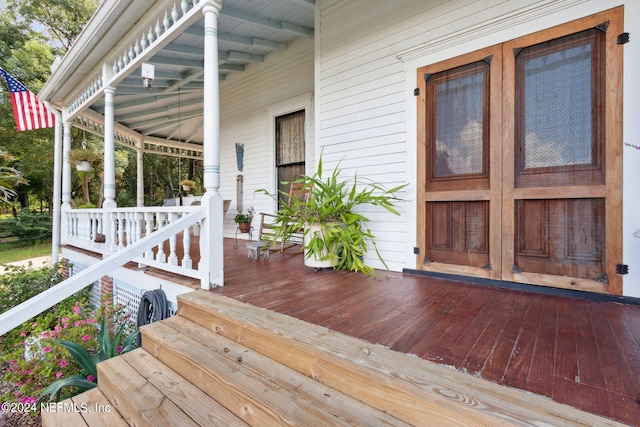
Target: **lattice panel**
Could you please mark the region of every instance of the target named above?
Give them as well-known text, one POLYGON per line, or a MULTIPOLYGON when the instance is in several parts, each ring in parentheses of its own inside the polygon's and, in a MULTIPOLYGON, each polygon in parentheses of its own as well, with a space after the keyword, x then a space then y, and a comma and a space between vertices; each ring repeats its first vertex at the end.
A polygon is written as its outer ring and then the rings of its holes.
MULTIPOLYGON (((101 302, 101 286, 100 281, 97 281, 92 284, 89 295, 89 302, 91 306, 95 307, 99 307, 101 302)), ((88 267, 80 264, 72 263, 72 264, 69 270, 69 276, 71 277, 76 274, 86 269, 88 267)))

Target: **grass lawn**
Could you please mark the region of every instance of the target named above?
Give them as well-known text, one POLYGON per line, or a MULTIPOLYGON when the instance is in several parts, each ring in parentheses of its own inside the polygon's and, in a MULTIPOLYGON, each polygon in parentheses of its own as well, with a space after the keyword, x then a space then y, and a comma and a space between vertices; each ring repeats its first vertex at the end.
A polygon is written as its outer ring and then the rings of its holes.
POLYGON ((30 246, 19 247, 15 242, 0 242, 0 264, 18 261, 31 258, 50 255, 51 253, 51 242, 47 242, 30 246))

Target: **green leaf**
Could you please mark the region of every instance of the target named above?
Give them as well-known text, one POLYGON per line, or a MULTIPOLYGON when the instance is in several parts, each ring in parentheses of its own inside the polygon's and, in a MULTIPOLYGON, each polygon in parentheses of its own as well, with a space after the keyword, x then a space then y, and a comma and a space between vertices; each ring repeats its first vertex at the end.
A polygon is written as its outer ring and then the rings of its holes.
POLYGON ((97 377, 97 371, 96 364, 92 357, 87 350, 82 347, 76 343, 64 340, 61 340, 60 343, 63 346, 69 351, 74 359, 78 364, 86 373, 97 377))
POLYGON ((38 402, 42 401, 48 394, 49 396, 48 401, 60 401, 61 392, 64 387, 77 387, 81 391, 85 391, 96 387, 98 383, 88 380, 82 376, 75 375, 73 376, 55 381, 42 391, 38 399, 38 402))

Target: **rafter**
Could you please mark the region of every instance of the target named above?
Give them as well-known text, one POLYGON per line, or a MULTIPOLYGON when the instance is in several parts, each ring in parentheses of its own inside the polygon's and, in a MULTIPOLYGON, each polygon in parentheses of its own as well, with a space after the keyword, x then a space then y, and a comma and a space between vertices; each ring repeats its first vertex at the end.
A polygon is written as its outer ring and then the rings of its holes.
POLYGON ((314 33, 313 29, 302 26, 286 21, 277 21, 250 13, 227 7, 223 7, 221 14, 235 19, 244 22, 280 31, 286 31, 294 33, 297 35, 305 37, 313 37, 314 33))

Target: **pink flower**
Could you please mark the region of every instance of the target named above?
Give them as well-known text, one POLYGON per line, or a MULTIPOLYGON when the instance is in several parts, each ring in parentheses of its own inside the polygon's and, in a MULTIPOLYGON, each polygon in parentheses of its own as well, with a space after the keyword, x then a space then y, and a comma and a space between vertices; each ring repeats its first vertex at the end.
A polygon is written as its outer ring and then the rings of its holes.
POLYGON ((44 347, 43 350, 45 353, 48 353, 52 351, 52 348, 50 347, 44 347))
POLYGON ((62 329, 63 328, 58 325, 56 325, 55 328, 54 328, 56 332, 60 332, 62 329))
POLYGON ((88 375, 87 378, 88 381, 94 381, 95 379, 96 378, 92 375, 88 375))
POLYGON ((49 335, 51 338, 55 337, 56 333, 55 331, 51 331, 50 330, 49 335))
POLYGON ((61 360, 59 363, 60 367, 64 367, 63 368, 67 366, 67 362, 65 360, 61 360))
POLYGON ((61 319, 61 321, 64 325, 64 323, 68 323, 69 319, 66 317, 65 317, 61 319))
POLYGON ((87 335, 84 335, 81 337, 82 341, 87 341, 91 339, 91 336, 87 335))
POLYGON ((117 346, 116 351, 118 353, 120 353, 122 350, 122 346, 117 346))
POLYGON ((73 309, 74 313, 74 314, 78 315, 80 312, 80 306, 79 308, 76 304, 76 307, 75 305, 73 309))
POLYGON ((26 337, 26 332, 25 331, 21 331, 20 334, 20 336, 24 337, 25 335, 26 337))
POLYGON ((45 331, 41 333, 41 338, 48 338, 49 335, 48 332, 45 331))
POLYGON ((33 397, 25 397, 21 399, 22 404, 23 403, 32 404, 36 402, 36 399, 33 397))
POLYGON ((55 375, 58 379, 62 377, 63 375, 61 371, 58 371, 55 375))

